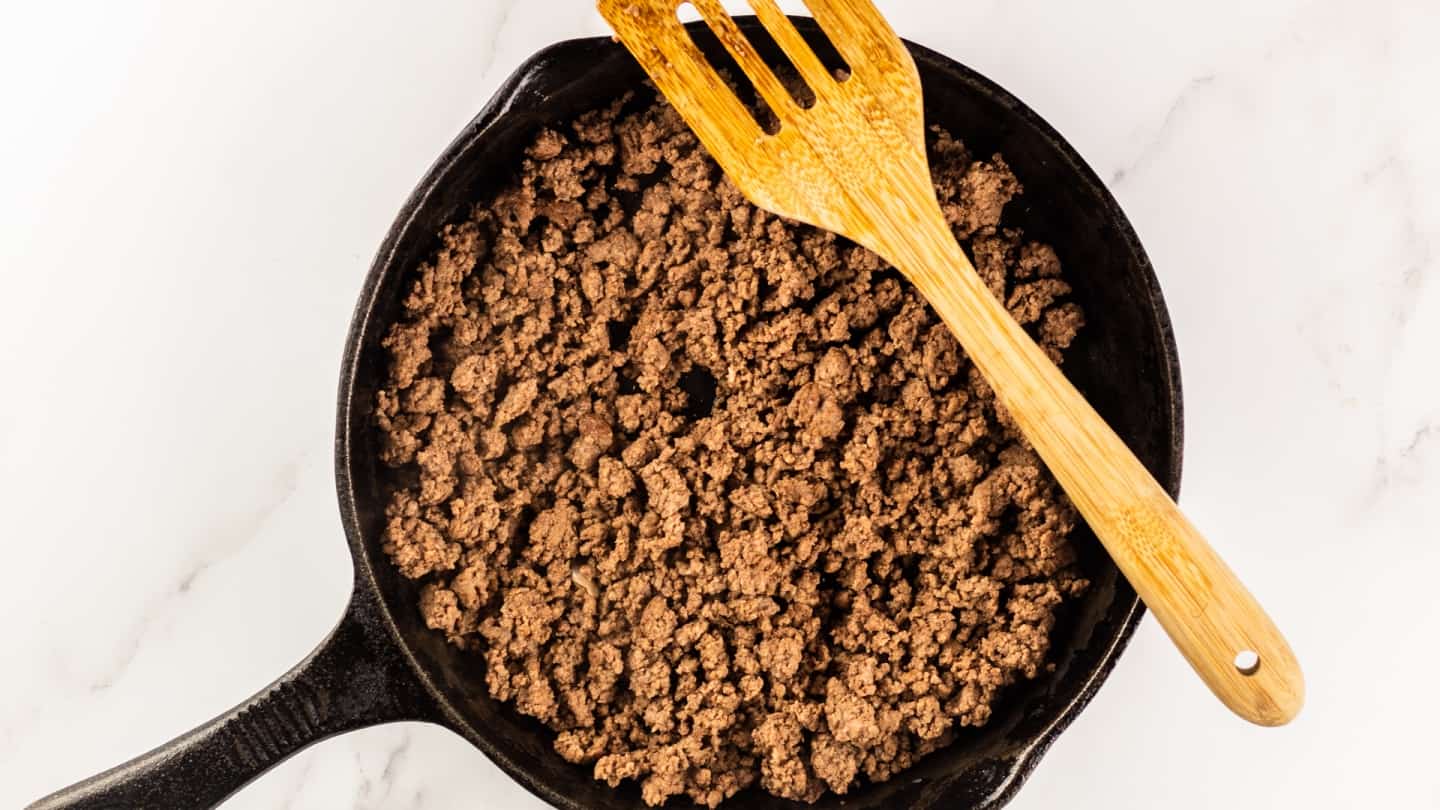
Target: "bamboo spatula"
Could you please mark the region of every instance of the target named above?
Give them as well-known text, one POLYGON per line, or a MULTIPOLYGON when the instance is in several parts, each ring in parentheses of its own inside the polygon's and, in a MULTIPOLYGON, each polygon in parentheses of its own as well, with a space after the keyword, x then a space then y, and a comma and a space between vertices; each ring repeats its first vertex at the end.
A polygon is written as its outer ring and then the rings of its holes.
POLYGON ((773 0, 750 0, 755 13, 815 95, 813 105, 801 106, 786 89, 717 0, 690 0, 779 120, 779 130, 767 134, 708 62, 677 18, 677 0, 598 0, 602 15, 740 190, 758 207, 838 233, 878 253, 907 276, 949 327, 1120 568, 1197 673, 1226 705, 1248 721, 1269 726, 1285 724, 1297 714, 1303 702, 1303 679, 1293 652, 1265 612, 1145 468, 988 290, 953 237, 938 205, 925 156, 920 77, 907 50, 869 0, 805 0, 822 30, 851 67, 846 80, 832 76, 773 0))

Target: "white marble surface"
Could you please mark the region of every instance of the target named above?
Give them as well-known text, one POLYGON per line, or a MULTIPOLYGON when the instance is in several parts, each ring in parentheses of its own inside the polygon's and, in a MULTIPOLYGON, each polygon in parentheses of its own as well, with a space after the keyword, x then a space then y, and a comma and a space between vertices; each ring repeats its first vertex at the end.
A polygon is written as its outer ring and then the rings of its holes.
MULTIPOLYGON (((331 483, 332 398, 345 327, 364 271, 395 211, 430 161, 524 56, 554 40, 603 30, 588 2, 259 0, 249 3, 71 1, 7 5, 0 33, 0 524, 7 556, 0 569, 5 659, 0 669, 0 806, 13 807, 140 752, 232 705, 300 659, 338 618, 350 579, 331 483)), ((1231 717, 1212 700, 1149 619, 1103 692, 1048 756, 1013 808, 1440 807, 1437 750, 1440 529, 1440 265, 1440 5, 1432 0, 1214 0, 1204 3, 893 0, 881 4, 901 33, 962 60, 1014 91, 1058 127, 1113 186, 1152 255, 1173 314, 1185 373, 1188 442, 1184 504, 1285 627, 1308 672, 1309 707, 1292 727, 1261 731, 1231 717)), ((397 725, 352 734, 316 746, 262 778, 226 806, 238 808, 533 808, 539 804, 458 737, 436 727, 397 725)))

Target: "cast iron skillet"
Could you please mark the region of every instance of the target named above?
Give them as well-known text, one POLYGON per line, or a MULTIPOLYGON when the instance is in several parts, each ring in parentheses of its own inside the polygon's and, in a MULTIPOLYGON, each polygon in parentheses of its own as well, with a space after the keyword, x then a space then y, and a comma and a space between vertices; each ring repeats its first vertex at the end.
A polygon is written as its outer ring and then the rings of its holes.
MULTIPOLYGON (((529 59, 445 151, 410 197, 380 248, 361 293, 349 334, 340 381, 336 444, 336 475, 342 518, 355 563, 355 585, 348 609, 329 637, 289 673, 235 709, 147 754, 39 801, 32 808, 208 807, 218 803, 269 768, 319 739, 365 726, 401 720, 436 722, 463 735, 534 794, 560 808, 642 808, 635 785, 611 789, 553 753, 547 730, 487 696, 478 660, 452 648, 420 622, 416 585, 398 576, 381 549, 385 473, 378 465, 370 409, 385 369, 379 343, 414 269, 434 251, 437 231, 487 188, 506 180, 526 139, 542 124, 561 122, 641 84, 641 71, 619 45, 603 37, 557 43, 529 59)), ((974 72, 930 50, 909 43, 923 80, 927 121, 943 125, 981 155, 1002 152, 1026 188, 1009 213, 1029 236, 1054 245, 1090 321, 1064 369, 1173 496, 1178 492, 1181 457, 1181 410, 1178 366, 1168 316, 1149 262, 1129 223, 1097 177, 1053 129, 1013 96, 974 72)), ((886 783, 862 786, 843 798, 845 808, 996 808, 1008 801, 1059 733, 1071 722, 1104 680, 1144 611, 1137 597, 1087 531, 1077 541, 1093 585, 1083 603, 1058 625, 1051 656, 1056 670, 1006 693, 991 722, 886 783)), ((754 789, 733 800, 735 807, 799 807, 754 789)), ((811 20, 796 19, 797 27, 822 50, 827 48, 811 20)), ((717 45, 702 26, 691 32, 713 56, 717 45)), ((838 808, 841 799, 830 795, 814 807, 838 808)), ((751 35, 758 27, 750 17, 740 24, 751 35)))

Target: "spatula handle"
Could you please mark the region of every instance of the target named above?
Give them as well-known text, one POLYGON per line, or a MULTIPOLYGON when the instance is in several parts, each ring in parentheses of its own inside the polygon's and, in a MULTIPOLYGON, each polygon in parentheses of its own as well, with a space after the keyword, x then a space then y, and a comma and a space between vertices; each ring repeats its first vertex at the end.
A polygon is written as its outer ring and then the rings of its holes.
POLYGON ((942 220, 935 221, 939 211, 908 217, 903 237, 885 241, 880 250, 914 282, 954 334, 1137 592, 1205 683, 1232 711, 1252 722, 1271 727, 1289 722, 1301 708, 1305 688, 1299 665, 1288 644, 1264 610, 1130 450, 988 290, 942 220))

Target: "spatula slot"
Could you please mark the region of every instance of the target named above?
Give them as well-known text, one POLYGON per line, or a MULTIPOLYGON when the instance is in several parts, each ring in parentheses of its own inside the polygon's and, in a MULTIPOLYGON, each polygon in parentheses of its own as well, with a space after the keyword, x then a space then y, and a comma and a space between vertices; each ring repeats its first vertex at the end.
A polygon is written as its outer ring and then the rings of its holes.
MULTIPOLYGON (((715 44, 695 39, 693 29, 686 27, 684 31, 712 68, 764 132, 774 136, 780 129, 779 119, 760 93, 748 74, 744 71, 728 49, 724 47, 711 47, 715 44)), ((678 4, 677 17, 683 22, 704 20, 701 11, 692 3, 687 0, 678 4)), ((706 20, 710 33, 718 39, 721 34, 706 20)))
POLYGON ((746 35, 758 53, 765 55, 773 54, 775 58, 771 64, 772 71, 789 92, 792 99, 803 109, 812 108, 816 101, 816 95, 809 83, 782 47, 766 28, 762 27, 753 30, 746 35))
POLYGON ((766 32, 767 37, 778 43, 787 60, 798 72, 811 88, 824 87, 832 81, 844 81, 849 76, 849 66, 838 50, 823 31, 816 32, 813 38, 802 35, 790 19, 779 7, 776 0, 747 0, 766 32))

